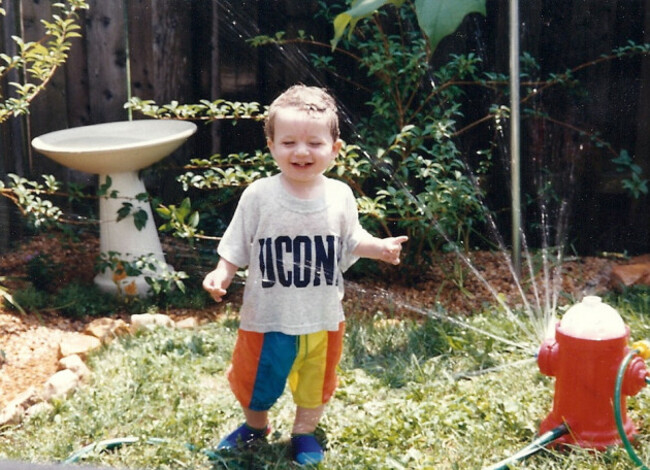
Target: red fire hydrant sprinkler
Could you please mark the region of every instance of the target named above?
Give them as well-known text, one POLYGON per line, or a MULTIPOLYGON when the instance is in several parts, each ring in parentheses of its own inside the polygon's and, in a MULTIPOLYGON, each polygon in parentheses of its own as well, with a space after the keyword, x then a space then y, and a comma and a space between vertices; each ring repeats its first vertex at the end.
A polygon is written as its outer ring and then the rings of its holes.
MULTIPOLYGON (((555 327, 555 338, 544 340, 538 355, 538 365, 542 373, 556 378, 554 398, 552 412, 541 422, 540 435, 565 423, 570 430, 553 444, 575 444, 582 447, 603 450, 609 446, 621 444, 621 440, 617 427, 613 410, 614 392, 618 369, 630 350, 628 346, 629 330, 616 310, 602 302, 598 296, 588 296, 567 311, 561 321, 555 327)), ((635 356, 626 369, 620 395, 623 425, 626 436, 631 438, 636 431, 635 425, 625 412, 625 397, 637 394, 644 386, 647 373, 644 361, 640 356, 635 356)))

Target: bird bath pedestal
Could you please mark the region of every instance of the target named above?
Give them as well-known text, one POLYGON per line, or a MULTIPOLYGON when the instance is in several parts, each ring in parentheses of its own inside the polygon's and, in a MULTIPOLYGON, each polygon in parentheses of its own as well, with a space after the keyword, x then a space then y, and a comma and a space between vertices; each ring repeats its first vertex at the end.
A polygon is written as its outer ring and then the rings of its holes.
MULTIPOLYGON (((166 266, 165 260, 149 202, 137 200, 136 195, 146 193, 144 184, 138 175, 139 171, 168 156, 196 132, 196 125, 190 122, 174 120, 135 120, 85 126, 52 132, 33 139, 32 146, 39 152, 59 163, 73 169, 99 175, 99 185, 105 185, 110 178, 111 185, 99 203, 100 227, 100 250, 102 254, 116 253, 120 260, 130 262, 144 256, 153 258, 158 266, 166 266), (147 224, 139 230, 130 216, 118 221, 118 212, 125 201, 132 204, 131 214, 141 210, 147 214, 147 224)), ((157 277, 156 272, 148 271, 130 278, 115 274, 112 269, 106 269, 95 277, 95 284, 105 292, 116 293, 126 288, 129 293, 144 296, 151 290, 145 280, 145 276, 157 277)))

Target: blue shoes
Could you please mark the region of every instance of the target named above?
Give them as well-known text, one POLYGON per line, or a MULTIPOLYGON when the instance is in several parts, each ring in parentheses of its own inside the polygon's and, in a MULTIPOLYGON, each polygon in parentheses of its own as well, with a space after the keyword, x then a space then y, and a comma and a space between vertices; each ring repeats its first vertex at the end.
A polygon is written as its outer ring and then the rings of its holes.
POLYGON ((301 465, 314 465, 320 463, 324 457, 323 449, 313 434, 301 434, 297 435, 293 435, 291 438, 293 453, 293 458, 295 462, 301 465))
MULTIPOLYGON (((214 451, 210 451, 208 457, 213 458, 213 453, 234 450, 240 448, 249 447, 258 442, 266 441, 266 436, 271 432, 270 427, 259 429, 252 428, 244 423, 223 439, 220 442, 214 451)), ((324 453, 323 449, 313 434, 300 434, 291 436, 291 440, 294 462, 300 465, 315 465, 320 463, 324 458, 324 453)))
POLYGON ((216 449, 218 451, 235 449, 240 446, 247 447, 260 440, 265 440, 267 435, 271 432, 268 426, 263 429, 257 429, 250 427, 245 423, 239 427, 223 439, 218 445, 216 449))

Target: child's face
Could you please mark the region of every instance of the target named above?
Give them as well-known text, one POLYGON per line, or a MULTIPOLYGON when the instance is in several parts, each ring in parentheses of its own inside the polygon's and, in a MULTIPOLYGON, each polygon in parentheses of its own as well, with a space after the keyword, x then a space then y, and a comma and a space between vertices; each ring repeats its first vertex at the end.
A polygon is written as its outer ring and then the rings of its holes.
POLYGON ((268 139, 267 143, 272 155, 288 183, 304 186, 317 183, 322 175, 336 157, 341 147, 342 141, 333 139, 327 120, 311 117, 301 111, 293 109, 282 109, 277 112, 275 119, 273 139, 268 139))

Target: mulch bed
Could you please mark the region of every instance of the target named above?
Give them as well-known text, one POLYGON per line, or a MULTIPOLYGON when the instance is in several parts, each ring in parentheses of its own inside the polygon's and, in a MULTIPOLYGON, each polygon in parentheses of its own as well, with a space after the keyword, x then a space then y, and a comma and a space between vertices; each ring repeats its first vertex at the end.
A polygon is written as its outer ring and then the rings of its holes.
MULTIPOLYGON (((545 286, 545 271, 541 265, 534 270, 534 283, 528 275, 519 288, 515 282, 507 259, 503 253, 480 251, 470 253, 467 259, 472 269, 455 254, 444 255, 415 273, 384 266, 380 270, 366 276, 355 275, 346 285, 345 305, 347 313, 374 315, 378 310, 393 316, 418 316, 417 310, 433 308, 438 304, 453 314, 465 315, 482 310, 486 304, 494 303, 494 294, 503 296, 512 307, 521 303, 521 292, 534 299, 534 286, 545 286)), ((0 305, 0 408, 18 394, 31 386, 40 386, 57 368, 57 345, 65 334, 82 331, 88 320, 70 320, 48 311, 24 315, 0 305)), ((72 282, 91 283, 94 276, 94 266, 99 247, 97 236, 89 235, 73 241, 59 234, 50 234, 31 238, 11 252, 0 256, 0 276, 6 276, 1 285, 14 289, 27 286, 29 282, 28 266, 35 257, 41 257, 54 272, 50 288, 54 290, 72 282)), ((623 261, 603 258, 590 257, 569 259, 560 266, 548 266, 547 272, 555 273, 550 286, 565 293, 560 299, 580 298, 589 294, 597 294, 607 290, 612 266, 623 261)), ((213 260, 204 260, 198 251, 172 240, 163 242, 169 263, 181 270, 187 270, 185 264, 196 273, 205 272, 212 268, 213 260)), ((241 297, 241 289, 235 289, 226 302, 200 311, 168 311, 173 316, 194 315, 208 320, 219 314, 228 302, 236 307, 241 297)), ((525 265, 522 270, 527 275, 529 270, 525 265)))

